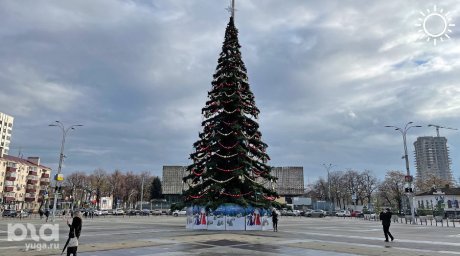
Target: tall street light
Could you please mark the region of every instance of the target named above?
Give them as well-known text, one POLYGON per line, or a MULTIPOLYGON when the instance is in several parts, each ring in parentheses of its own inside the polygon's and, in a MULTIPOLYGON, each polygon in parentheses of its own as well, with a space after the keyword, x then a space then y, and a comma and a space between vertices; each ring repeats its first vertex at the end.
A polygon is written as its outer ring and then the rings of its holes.
POLYGON ((54 199, 52 215, 52 220, 54 223, 57 204, 57 198, 59 193, 58 190, 58 185, 61 179, 60 176, 61 173, 63 160, 65 156, 64 155, 64 151, 65 139, 69 130, 73 130, 76 128, 74 127, 79 127, 84 126, 80 124, 70 125, 72 126, 66 128, 63 123, 59 121, 55 121, 55 123, 51 124, 48 125, 58 127, 61 129, 62 133, 62 137, 59 162, 58 169, 58 171, 55 177, 55 188, 54 199))
POLYGON ((409 199, 410 198, 409 202, 410 206, 412 221, 413 225, 415 222, 413 196, 412 184, 413 178, 410 173, 408 156, 406 139, 406 135, 408 130, 414 127, 418 128, 423 126, 417 125, 413 125, 412 126, 413 122, 409 122, 402 128, 388 125, 384 127, 392 128, 396 129, 395 130, 400 132, 403 138, 404 150, 404 155, 406 167, 406 175, 405 180, 407 184, 406 193, 409 199))
POLYGON ((324 162, 323 165, 326 168, 328 177, 327 176, 328 184, 328 189, 329 207, 329 215, 332 216, 332 206, 331 193, 330 176, 330 170, 334 165, 330 163, 326 165, 324 162))

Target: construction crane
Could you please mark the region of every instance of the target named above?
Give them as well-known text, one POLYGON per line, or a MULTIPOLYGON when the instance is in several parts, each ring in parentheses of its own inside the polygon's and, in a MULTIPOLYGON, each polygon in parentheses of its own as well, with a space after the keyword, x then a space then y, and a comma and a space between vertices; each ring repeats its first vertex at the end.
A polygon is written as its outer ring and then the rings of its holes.
POLYGON ((446 127, 438 125, 430 124, 429 123, 428 127, 435 127, 436 129, 437 137, 440 137, 439 130, 440 128, 454 130, 459 130, 455 128, 446 127))

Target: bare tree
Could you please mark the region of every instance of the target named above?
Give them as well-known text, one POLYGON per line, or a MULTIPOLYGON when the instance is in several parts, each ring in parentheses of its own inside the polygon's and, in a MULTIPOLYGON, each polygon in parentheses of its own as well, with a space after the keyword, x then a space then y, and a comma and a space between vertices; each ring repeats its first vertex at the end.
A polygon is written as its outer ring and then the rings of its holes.
POLYGON ((400 213, 402 209, 402 204, 404 193, 404 185, 405 181, 404 180, 405 174, 400 171, 388 171, 383 182, 379 185, 378 190, 379 188, 379 194, 386 203, 394 208, 397 207, 400 213))
POLYGON ((329 178, 331 185, 330 187, 332 200, 336 206, 338 206, 341 210, 342 208, 342 202, 343 196, 342 198, 343 188, 341 185, 341 180, 343 175, 342 172, 336 171, 330 173, 329 178))
POLYGON ((421 179, 417 179, 415 183, 417 191, 424 192, 429 191, 434 188, 442 188, 448 186, 454 186, 453 182, 437 177, 436 175, 430 174, 427 178, 423 180, 421 179))
POLYGON ((125 187, 126 188, 121 191, 123 192, 122 197, 124 204, 125 202, 125 207, 129 207, 130 209, 133 205, 133 201, 134 202, 140 199, 141 184, 142 182, 140 176, 133 173, 133 172, 130 171, 126 173, 124 183, 125 187))
POLYGON ((91 186, 92 190, 95 191, 96 199, 96 206, 99 210, 99 205, 101 197, 107 190, 108 186, 107 178, 107 174, 105 170, 99 168, 99 169, 94 170, 90 177, 89 181, 91 186))
POLYGON ((73 201, 72 202, 73 206, 75 207, 78 202, 78 198, 82 198, 82 194, 83 192, 82 188, 87 176, 86 175, 86 174, 80 171, 79 171, 72 173, 66 178, 64 182, 64 186, 67 188, 69 195, 71 195, 73 201))
POLYGON ((120 201, 125 193, 123 190, 127 187, 125 186, 124 185, 125 175, 119 170, 115 170, 108 178, 109 192, 113 197, 113 206, 118 207, 118 201, 119 199, 120 201))
POLYGON ((346 204, 350 204, 348 203, 351 202, 355 204, 359 201, 360 189, 359 174, 356 170, 349 169, 344 173, 343 180, 343 186, 345 186, 346 190, 346 198, 344 198, 346 202, 346 204), (357 199, 356 200, 355 202, 352 202, 352 195, 355 195, 357 199))
POLYGON ((320 179, 316 181, 316 182, 313 186, 314 195, 316 199, 322 200, 326 200, 327 198, 328 190, 328 186, 327 181, 320 177, 320 179))
POLYGON ((363 189, 365 196, 367 200, 368 208, 369 209, 372 202, 372 196, 378 187, 378 181, 376 177, 374 176, 370 170, 365 170, 360 174, 362 182, 363 182, 363 189))

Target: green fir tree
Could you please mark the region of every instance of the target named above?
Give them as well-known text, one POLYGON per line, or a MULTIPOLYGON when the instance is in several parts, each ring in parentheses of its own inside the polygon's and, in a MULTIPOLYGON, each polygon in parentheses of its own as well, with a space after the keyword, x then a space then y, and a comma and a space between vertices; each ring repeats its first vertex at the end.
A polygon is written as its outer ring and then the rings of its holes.
POLYGON ((208 95, 208 100, 202 112, 205 119, 202 123, 203 131, 199 135, 199 140, 193 144, 195 151, 190 156, 194 163, 187 167, 189 174, 183 179, 188 189, 184 190, 185 203, 189 205, 201 205, 213 209, 224 203, 233 203, 243 206, 268 207, 278 195, 273 189, 273 184, 277 179, 270 174, 272 168, 267 165, 269 158, 266 152, 267 144, 262 142, 258 124, 256 121, 259 111, 255 104, 254 96, 250 89, 246 69, 241 57, 238 33, 232 16, 226 28, 225 37, 212 84, 212 88, 208 95))

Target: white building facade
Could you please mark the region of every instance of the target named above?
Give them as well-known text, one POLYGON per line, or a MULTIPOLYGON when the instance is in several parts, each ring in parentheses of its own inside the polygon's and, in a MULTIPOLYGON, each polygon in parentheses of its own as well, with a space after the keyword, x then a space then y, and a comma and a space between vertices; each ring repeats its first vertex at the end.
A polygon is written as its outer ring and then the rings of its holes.
POLYGON ((5 154, 5 155, 9 154, 9 146, 11 141, 12 131, 14 119, 13 117, 0 112, 0 154, 5 154))
POLYGON ((439 206, 444 210, 446 216, 460 216, 460 188, 444 188, 440 189, 434 189, 428 192, 419 193, 415 195, 414 202, 414 206, 415 210, 419 209, 423 209, 434 210, 439 206))

